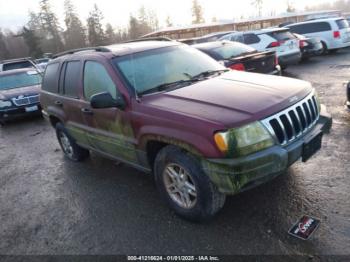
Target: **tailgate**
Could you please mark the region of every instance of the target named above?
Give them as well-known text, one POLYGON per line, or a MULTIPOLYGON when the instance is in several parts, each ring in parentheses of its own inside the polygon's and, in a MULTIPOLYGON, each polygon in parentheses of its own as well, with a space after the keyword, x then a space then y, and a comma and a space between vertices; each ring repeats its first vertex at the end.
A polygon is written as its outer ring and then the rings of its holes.
POLYGON ((244 64, 246 71, 250 72, 269 73, 273 72, 275 69, 275 52, 261 52, 263 53, 258 53, 246 56, 240 57, 238 57, 234 60, 244 64))

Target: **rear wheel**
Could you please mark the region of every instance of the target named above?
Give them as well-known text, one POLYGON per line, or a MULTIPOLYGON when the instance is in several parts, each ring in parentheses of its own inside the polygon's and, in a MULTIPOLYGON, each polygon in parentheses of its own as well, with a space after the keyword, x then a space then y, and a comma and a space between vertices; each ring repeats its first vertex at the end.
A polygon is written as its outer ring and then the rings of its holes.
POLYGON ((184 218, 189 220, 198 222, 207 220, 211 218, 223 207, 226 196, 218 191, 216 187, 203 171, 199 162, 194 156, 174 146, 167 146, 158 153, 156 158, 154 167, 156 184, 162 197, 175 212, 175 213, 184 218))
POLYGON ((57 123, 56 126, 56 134, 60 145, 66 157, 73 161, 82 161, 88 157, 89 155, 89 151, 77 145, 73 138, 71 137, 65 128, 62 123, 57 123))
POLYGON ((326 55, 328 52, 328 48, 326 43, 325 42, 321 42, 322 44, 323 49, 321 54, 324 55, 326 55))

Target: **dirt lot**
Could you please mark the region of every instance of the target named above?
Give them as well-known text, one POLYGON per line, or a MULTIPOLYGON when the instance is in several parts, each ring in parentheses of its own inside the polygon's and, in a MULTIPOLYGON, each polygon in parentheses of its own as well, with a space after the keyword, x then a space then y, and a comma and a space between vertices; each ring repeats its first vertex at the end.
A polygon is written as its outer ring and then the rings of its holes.
POLYGON ((322 101, 333 115, 334 123, 331 134, 325 136, 322 150, 307 163, 297 163, 289 169, 288 173, 263 186, 227 199, 225 207, 212 222, 205 224, 193 224, 176 217, 158 197, 152 178, 124 165, 118 166, 113 162, 94 155, 84 163, 73 163, 65 159, 56 140, 54 130, 42 119, 27 120, 9 124, 0 130, 0 254, 217 254, 350 254, 350 113, 344 109, 345 89, 342 85, 343 81, 350 80, 350 50, 331 55, 313 59, 309 62, 287 69, 289 76, 311 81, 319 92, 322 101), (286 234, 289 228, 304 213, 322 219, 321 226, 310 241, 299 240, 286 234))

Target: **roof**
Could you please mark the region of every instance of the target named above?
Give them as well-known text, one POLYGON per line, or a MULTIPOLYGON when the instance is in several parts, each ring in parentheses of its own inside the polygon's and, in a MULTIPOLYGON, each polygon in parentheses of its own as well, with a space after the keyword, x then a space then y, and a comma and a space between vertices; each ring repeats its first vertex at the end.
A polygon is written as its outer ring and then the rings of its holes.
POLYGON ((129 42, 117 44, 101 47, 97 47, 77 49, 68 51, 55 55, 56 58, 50 61, 49 63, 53 63, 59 59, 69 56, 80 56, 84 54, 95 54, 103 56, 122 56, 136 53, 149 50, 166 47, 180 45, 181 43, 174 41, 157 41, 155 40, 149 41, 146 39, 142 41, 129 42))
POLYGON ((0 71, 0 76, 4 76, 17 74, 24 73, 31 71, 38 73, 34 68, 24 68, 22 69, 16 69, 5 71, 0 71))
POLYGON ((330 17, 332 18, 328 18, 314 19, 305 21, 296 23, 289 24, 284 27, 288 28, 288 26, 301 24, 305 24, 317 22, 321 22, 334 21, 342 19, 346 19, 343 17, 330 17))

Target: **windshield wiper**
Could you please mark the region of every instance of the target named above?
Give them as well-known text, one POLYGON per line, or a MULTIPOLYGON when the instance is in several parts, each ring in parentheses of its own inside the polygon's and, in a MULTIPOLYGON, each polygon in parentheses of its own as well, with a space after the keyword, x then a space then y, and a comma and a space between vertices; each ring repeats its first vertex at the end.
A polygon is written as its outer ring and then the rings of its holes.
POLYGON ((192 77, 191 80, 197 80, 197 81, 201 79, 202 78, 207 77, 218 74, 220 75, 220 74, 230 71, 229 69, 221 69, 219 70, 210 70, 202 72, 192 77))
POLYGON ((168 89, 177 86, 185 84, 190 84, 199 80, 195 79, 190 79, 188 80, 182 80, 166 83, 161 84, 152 88, 139 93, 140 96, 153 93, 167 90, 168 89))

